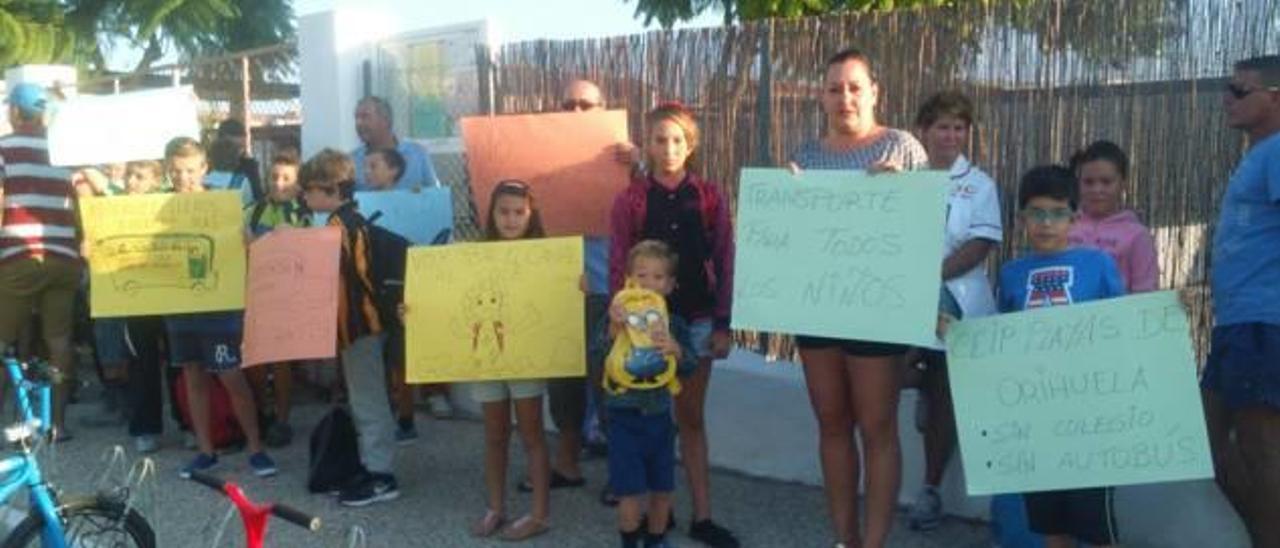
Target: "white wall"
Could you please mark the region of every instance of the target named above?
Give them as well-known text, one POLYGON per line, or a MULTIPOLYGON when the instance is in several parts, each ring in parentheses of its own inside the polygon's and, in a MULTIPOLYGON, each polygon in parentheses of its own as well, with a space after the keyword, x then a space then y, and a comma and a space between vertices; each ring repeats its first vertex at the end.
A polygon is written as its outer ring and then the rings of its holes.
POLYGON ((366 60, 371 60, 376 41, 392 34, 395 30, 390 18, 386 14, 369 10, 345 9, 309 14, 299 18, 298 28, 301 80, 301 99, 304 116, 302 130, 302 154, 304 159, 327 146, 347 152, 360 144, 354 128, 354 110, 363 93, 362 66, 366 60))
MULTIPOLYGON (((809 406, 801 367, 788 363, 766 363, 761 356, 737 350, 727 361, 716 364, 708 396, 707 416, 712 465, 758 476, 821 486, 821 474, 817 454, 817 425, 809 406)), ((1174 548, 1244 548, 1249 545, 1243 526, 1211 480, 1117 488, 1116 501, 1117 525, 1126 547, 1174 548)), ((923 449, 920 435, 915 430, 916 390, 903 391, 898 415, 903 459, 903 478, 900 502, 908 505, 923 483, 923 449)), ((978 519, 988 519, 988 497, 966 497, 959 457, 952 459, 943 486, 944 507, 949 514, 978 519)))

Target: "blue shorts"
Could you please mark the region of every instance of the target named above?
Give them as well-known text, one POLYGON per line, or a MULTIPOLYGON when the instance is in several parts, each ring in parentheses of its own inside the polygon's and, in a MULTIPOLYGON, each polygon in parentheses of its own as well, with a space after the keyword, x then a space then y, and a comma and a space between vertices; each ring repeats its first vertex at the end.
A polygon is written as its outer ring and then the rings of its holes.
POLYGON ((1211 349, 1201 384, 1203 389, 1217 393, 1229 410, 1238 410, 1246 407, 1260 405, 1280 410, 1280 325, 1261 323, 1245 323, 1215 327, 1212 332, 1211 349))
POLYGON ((709 359, 713 357, 711 350, 711 336, 714 330, 712 319, 706 318, 702 318, 689 323, 688 329, 690 341, 696 357, 700 359, 709 359))
POLYGON ((1056 535, 1069 536, 1081 542, 1096 546, 1111 545, 1119 543, 1113 507, 1113 489, 1108 487, 1027 493, 1023 495, 1030 530, 1041 535, 1056 535))
POLYGON ((190 363, 199 363, 208 373, 222 373, 238 368, 240 364, 240 350, 242 330, 242 314, 238 312, 215 312, 169 316, 164 318, 170 353, 170 362, 175 368, 190 363))
POLYGON ((674 491, 675 447, 675 428, 669 413, 645 415, 634 409, 620 408, 610 408, 608 426, 608 460, 609 482, 613 492, 617 497, 638 496, 648 493, 668 493, 674 491))
POLYGON ((131 350, 128 338, 127 320, 123 318, 100 318, 92 321, 94 340, 94 348, 99 361, 103 367, 108 368, 122 366, 135 357, 131 350))

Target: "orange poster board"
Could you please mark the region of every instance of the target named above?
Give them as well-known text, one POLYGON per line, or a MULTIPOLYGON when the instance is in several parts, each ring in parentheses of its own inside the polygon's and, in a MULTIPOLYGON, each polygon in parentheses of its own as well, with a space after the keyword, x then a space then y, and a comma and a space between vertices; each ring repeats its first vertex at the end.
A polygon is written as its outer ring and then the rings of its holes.
POLYGON ((280 229, 268 233, 250 245, 242 361, 245 366, 296 360, 328 358, 336 355, 341 230, 337 227, 280 229))
POLYGON ((461 122, 472 192, 481 217, 487 215, 491 190, 504 179, 518 179, 531 184, 548 235, 607 235, 609 231, 609 213, 615 198, 628 184, 630 167, 616 160, 616 144, 628 142, 626 112, 621 110, 472 117, 463 118, 461 122))

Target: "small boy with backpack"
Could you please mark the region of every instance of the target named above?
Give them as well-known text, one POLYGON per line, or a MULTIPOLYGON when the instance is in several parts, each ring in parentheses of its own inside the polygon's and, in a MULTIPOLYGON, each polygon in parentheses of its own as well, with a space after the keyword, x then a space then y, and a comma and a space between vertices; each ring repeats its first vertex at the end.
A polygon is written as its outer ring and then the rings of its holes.
POLYGON ((343 505, 359 507, 399 497, 398 485, 391 471, 395 449, 395 425, 387 395, 386 370, 383 355, 385 316, 395 316, 394 310, 388 314, 379 306, 375 278, 370 225, 358 211, 354 196, 355 164, 347 154, 326 148, 313 156, 300 168, 299 179, 305 204, 313 212, 328 213, 327 226, 339 226, 343 232, 339 271, 338 344, 342 372, 358 436, 360 461, 364 469, 340 491, 339 500, 343 505))
MULTIPOLYGON (((419 438, 414 419, 414 390, 406 382, 403 326, 397 317, 387 317, 387 331, 385 357, 388 365, 390 397, 397 422, 396 439, 398 444, 409 445, 419 438)), ((395 190, 405 168, 404 158, 397 149, 375 149, 365 156, 365 173, 370 191, 382 191, 395 190)), ((403 291, 402 286, 383 288, 392 300, 397 301, 403 291)), ((376 216, 368 220, 376 225, 376 216)), ((449 407, 448 401, 444 399, 444 406, 449 407)), ((433 398, 433 409, 438 405, 433 398)), ((453 415, 450 406, 447 415, 453 415)))
MULTIPOLYGON (((600 336, 611 341, 603 376, 604 398, 610 416, 608 457, 609 483, 613 494, 619 498, 618 512, 621 547, 630 548, 645 546, 666 546, 665 535, 670 526, 671 494, 674 489, 676 431, 672 418, 673 396, 680 392, 680 380, 697 368, 697 357, 692 345, 688 325, 681 317, 667 312, 666 299, 676 285, 677 257, 666 244, 655 240, 644 240, 632 247, 626 258, 626 286, 616 294, 609 309, 609 329, 600 331, 600 336), (647 522, 641 518, 647 508, 647 522)), ((603 354, 604 340, 593 341, 596 356, 603 354)))
MULTIPOLYGON (((272 158, 265 196, 245 207, 244 214, 249 238, 256 239, 279 227, 306 227, 311 225, 311 215, 300 202, 297 181, 299 166, 299 158, 296 150, 287 147, 272 158)), ((254 390, 265 431, 265 442, 270 447, 283 447, 292 442, 293 431, 289 423, 291 407, 292 371, 293 362, 284 362, 248 369, 247 373, 254 390)))

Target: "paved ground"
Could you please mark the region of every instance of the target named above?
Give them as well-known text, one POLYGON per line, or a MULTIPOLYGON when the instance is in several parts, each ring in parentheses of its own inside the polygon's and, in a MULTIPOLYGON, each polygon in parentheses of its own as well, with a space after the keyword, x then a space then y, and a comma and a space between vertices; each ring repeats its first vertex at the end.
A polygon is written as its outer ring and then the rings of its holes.
MULTIPOLYGON (((431 546, 436 547, 500 545, 499 541, 478 541, 467 536, 467 525, 483 511, 482 479, 478 461, 482 438, 482 425, 468 420, 436 421, 423 417, 418 421, 423 440, 400 451, 396 465, 403 495, 399 500, 362 509, 345 509, 330 497, 307 494, 304 484, 307 460, 306 436, 325 408, 315 402, 298 407, 294 423, 300 435, 290 447, 273 452, 282 472, 272 479, 255 479, 248 471, 244 453, 224 456, 218 472, 242 482, 252 498, 280 500, 323 517, 324 526, 318 534, 307 533, 284 522, 273 522, 269 541, 272 546, 346 546, 353 527, 365 530, 369 547, 431 546)), ((737 531, 745 546, 776 547, 821 547, 830 545, 822 493, 816 488, 753 478, 718 470, 712 482, 717 518, 737 531)), ((181 449, 180 437, 170 432, 163 450, 154 455, 157 474, 139 490, 139 506, 157 531, 161 546, 242 546, 241 528, 233 521, 220 544, 213 542, 228 505, 207 488, 178 479, 177 469, 192 453, 181 449)), ((589 483, 586 489, 555 491, 552 500, 552 532, 527 544, 548 547, 617 546, 613 511, 598 504, 596 497, 606 474, 603 460, 592 460, 584 464, 589 483)), ((77 437, 44 461, 50 479, 69 492, 91 489, 98 484, 122 480, 123 471, 107 472, 110 446, 125 440, 122 429, 90 429, 80 425, 74 431, 77 437)), ((937 532, 915 535, 901 523, 890 541, 893 547, 974 547, 991 545, 983 526, 951 519, 937 532)), ((72 426, 96 409, 96 404, 86 402, 72 407, 72 426)), ((527 509, 528 499, 512 489, 510 501, 512 515, 527 509)), ((512 484, 523 476, 518 444, 513 442, 512 484)), ((686 494, 677 494, 677 520, 685 524, 689 510, 686 494)), ((680 546, 697 546, 680 532, 673 539, 680 546)))

